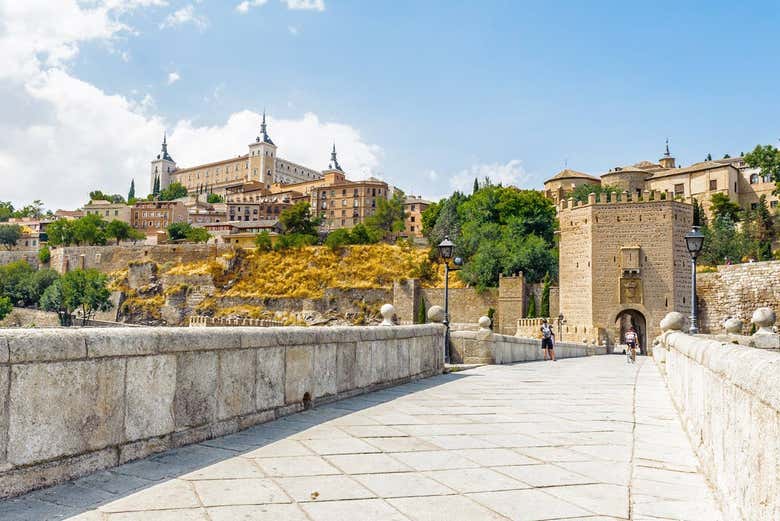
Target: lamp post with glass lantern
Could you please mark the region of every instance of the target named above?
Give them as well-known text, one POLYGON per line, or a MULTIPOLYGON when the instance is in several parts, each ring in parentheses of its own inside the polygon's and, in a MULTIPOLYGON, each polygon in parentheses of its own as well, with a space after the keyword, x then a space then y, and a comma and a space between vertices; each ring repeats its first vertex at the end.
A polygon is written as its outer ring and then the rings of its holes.
MULTIPOLYGON (((449 278, 449 271, 459 269, 457 267, 450 268, 450 261, 453 257, 455 245, 446 235, 444 239, 437 247, 441 258, 444 262, 445 267, 444 316, 443 324, 445 325, 445 362, 449 363, 450 359, 449 324, 450 324, 448 300, 449 298, 449 290, 448 286, 449 278)), ((455 266, 462 266, 462 259, 456 257, 453 261, 455 266)))
POLYGON ((696 276, 697 257, 702 249, 704 241, 704 235, 700 230, 700 226, 693 226, 691 231, 685 235, 686 246, 691 256, 692 265, 691 270, 691 304, 692 308, 691 315, 691 321, 689 331, 691 335, 698 334, 697 319, 696 276))

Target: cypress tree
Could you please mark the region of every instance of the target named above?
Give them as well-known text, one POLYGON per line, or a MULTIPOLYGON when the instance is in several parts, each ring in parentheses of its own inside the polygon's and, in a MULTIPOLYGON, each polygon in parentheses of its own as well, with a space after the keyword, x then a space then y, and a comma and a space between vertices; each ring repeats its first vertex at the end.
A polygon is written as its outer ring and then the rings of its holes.
POLYGON ((526 318, 535 318, 537 317, 536 306, 536 298, 535 294, 531 294, 526 315, 526 318))
POLYGON ((473 188, 473 192, 471 193, 476 193, 479 189, 479 183, 477 178, 475 178, 473 188))
POLYGON ((134 179, 131 179, 131 183, 127 199, 129 203, 130 200, 135 198, 135 192, 134 179))
POLYGON ((543 280, 543 288, 541 298, 540 311, 539 315, 546 318, 550 316, 550 286, 551 284, 549 272, 547 272, 543 280))
POLYGON ((427 320, 426 307, 424 298, 421 294, 417 312, 416 323, 421 324, 425 324, 427 320))

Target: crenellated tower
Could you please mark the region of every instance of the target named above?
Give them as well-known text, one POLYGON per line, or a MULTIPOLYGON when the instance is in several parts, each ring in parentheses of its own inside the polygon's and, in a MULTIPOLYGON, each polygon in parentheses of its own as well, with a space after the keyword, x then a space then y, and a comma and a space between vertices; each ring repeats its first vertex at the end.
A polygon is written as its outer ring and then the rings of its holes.
POLYGON ((269 190, 274 178, 276 154, 277 148, 267 133, 266 115, 264 110, 263 114, 260 131, 254 142, 249 144, 249 164, 250 172, 247 180, 258 181, 266 185, 269 190))
POLYGON ((150 177, 150 194, 154 191, 156 180, 159 180, 159 190, 167 188, 171 183, 171 174, 178 169, 175 162, 168 152, 167 143, 167 136, 165 133, 161 148, 161 153, 156 156, 151 162, 150 177))

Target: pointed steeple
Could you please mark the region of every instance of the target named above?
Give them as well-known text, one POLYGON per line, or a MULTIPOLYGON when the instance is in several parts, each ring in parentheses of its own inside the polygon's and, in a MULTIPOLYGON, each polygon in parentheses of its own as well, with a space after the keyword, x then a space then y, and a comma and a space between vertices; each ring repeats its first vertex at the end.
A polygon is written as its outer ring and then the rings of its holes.
POLYGON ((270 144, 274 144, 267 132, 266 115, 265 109, 263 112, 260 134, 256 139, 256 142, 262 142, 270 144))
POLYGON ((671 157, 670 151, 669 148, 669 140, 670 139, 666 138, 665 147, 665 152, 664 156, 667 157, 671 157))
POLYGON ((162 143, 161 158, 166 160, 173 161, 172 157, 169 154, 167 148, 167 132, 164 132, 164 138, 162 143))
POLYGON ((675 158, 671 156, 669 145, 669 139, 667 138, 665 142, 665 152, 663 156, 659 161, 659 163, 663 168, 667 169, 676 168, 675 162, 675 158))
POLYGON ((329 169, 333 170, 337 170, 341 171, 342 169, 338 163, 336 150, 335 141, 334 141, 331 154, 331 158, 329 166, 329 169))

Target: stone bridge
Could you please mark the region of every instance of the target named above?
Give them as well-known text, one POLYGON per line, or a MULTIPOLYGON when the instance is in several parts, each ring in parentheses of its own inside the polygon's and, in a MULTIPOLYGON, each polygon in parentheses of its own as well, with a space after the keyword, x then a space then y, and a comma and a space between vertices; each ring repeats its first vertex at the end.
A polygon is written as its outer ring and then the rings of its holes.
POLYGON ((642 357, 632 366, 622 356, 609 355, 480 367, 442 374, 440 325, 291 331, 267 329, 154 330, 154 339, 143 339, 144 328, 131 330, 123 343, 93 330, 78 332, 60 342, 67 355, 42 351, 44 333, 6 333, 6 394, 0 491, 9 497, 28 487, 80 475, 75 479, 0 501, 0 519, 7 520, 357 520, 688 520, 778 520, 779 358, 776 353, 692 337, 675 330, 664 333, 653 359, 642 357), (68 364, 119 363, 122 386, 104 388, 105 373, 98 371, 87 389, 101 399, 68 391, 68 364), (50 417, 67 416, 63 429, 91 426, 95 433, 78 435, 42 424, 41 409, 50 417), (90 460, 90 454, 116 454, 116 460, 90 460), (27 400, 23 418, 12 411, 27 400), (43 400, 31 396, 52 387, 43 400), (277 396, 274 408, 267 407, 269 396, 277 396), (122 420, 112 425, 113 413, 122 420))

